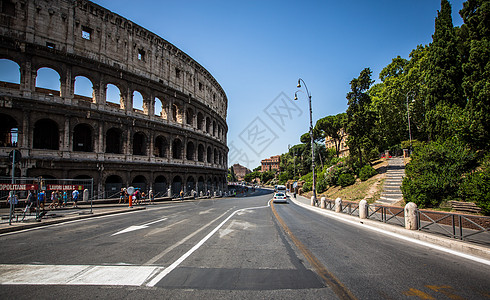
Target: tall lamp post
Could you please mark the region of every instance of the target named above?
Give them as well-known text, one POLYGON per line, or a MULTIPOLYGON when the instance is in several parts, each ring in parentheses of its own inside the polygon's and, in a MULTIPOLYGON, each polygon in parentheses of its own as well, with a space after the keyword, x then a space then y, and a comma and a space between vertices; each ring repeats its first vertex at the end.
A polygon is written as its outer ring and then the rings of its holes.
MULTIPOLYGON (((312 184, 313 200, 316 205, 317 200, 316 193, 316 185, 315 164, 314 144, 313 133, 312 116, 311 95, 306 84, 303 79, 299 78, 298 81, 297 87, 301 89, 301 82, 302 82, 306 90, 307 95, 309 100, 309 105, 310 127, 310 136, 311 140, 312 156, 312 168, 313 186, 312 184)), ((295 94, 294 100, 298 100, 297 94, 298 90, 295 94)))

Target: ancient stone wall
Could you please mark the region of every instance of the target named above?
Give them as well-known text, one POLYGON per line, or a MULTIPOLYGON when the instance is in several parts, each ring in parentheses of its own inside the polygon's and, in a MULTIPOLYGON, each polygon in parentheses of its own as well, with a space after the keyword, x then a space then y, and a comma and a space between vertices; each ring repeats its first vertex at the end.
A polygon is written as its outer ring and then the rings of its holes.
POLYGON ((227 126, 226 121, 227 98, 221 86, 201 65, 170 43, 132 22, 89 1, 51 0, 0 0, 0 59, 7 59, 19 64, 19 83, 0 83, 0 147, 0 175, 8 175, 10 166, 6 158, 12 146, 18 147, 24 156, 20 175, 32 177, 43 176, 55 178, 94 178, 100 195, 106 195, 108 187, 138 184, 153 187, 193 190, 223 190, 226 183, 227 152, 226 141, 227 126), (58 90, 40 88, 36 82, 40 68, 51 68, 59 75, 60 85, 58 90), (92 97, 75 94, 75 82, 80 77, 88 78, 92 85, 92 97), (108 85, 115 85, 120 90, 120 99, 114 102, 107 98, 108 85), (133 99, 136 91, 143 97, 143 108, 135 108, 133 99), (11 131, 16 128, 19 132, 17 144, 11 145, 11 131))

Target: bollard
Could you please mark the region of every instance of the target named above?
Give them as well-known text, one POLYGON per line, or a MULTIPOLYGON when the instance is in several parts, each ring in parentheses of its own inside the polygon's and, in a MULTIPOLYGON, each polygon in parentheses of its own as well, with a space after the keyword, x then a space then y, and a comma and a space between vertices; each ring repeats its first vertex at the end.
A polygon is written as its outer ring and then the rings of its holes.
POLYGON ((203 196, 203 191, 200 191, 199 194, 202 199, 203 196))
POLYGON ((311 203, 310 201, 311 206, 315 206, 316 202, 315 204, 316 200, 315 202, 315 198, 313 195, 311 198, 311 203))
POLYGON ((359 203, 359 218, 362 219, 367 219, 368 213, 368 206, 367 201, 363 199, 359 203))
POLYGON ((336 200, 335 198, 335 212, 340 213, 342 210, 342 202, 341 198, 337 198, 336 200))
POLYGON ((168 188, 167 192, 167 196, 171 198, 172 198, 171 188, 168 188))
POLYGON ((216 198, 217 194, 215 190, 213 193, 213 197, 216 198))
POLYGON ((84 202, 88 202, 89 196, 89 191, 90 190, 86 189, 83 191, 83 195, 82 197, 84 202))
POLYGON ((323 209, 327 208, 326 207, 326 199, 325 197, 321 197, 320 207, 323 209))
POLYGON ((417 206, 414 202, 410 202, 405 205, 404 211, 405 223, 405 228, 411 230, 417 230, 418 228, 417 215, 417 206))

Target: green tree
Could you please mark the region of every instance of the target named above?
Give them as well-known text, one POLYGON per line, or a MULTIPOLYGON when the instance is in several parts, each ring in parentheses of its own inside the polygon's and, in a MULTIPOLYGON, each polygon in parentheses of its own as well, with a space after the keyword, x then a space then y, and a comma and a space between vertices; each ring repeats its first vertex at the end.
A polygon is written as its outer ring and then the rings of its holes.
POLYGON ((485 0, 468 0, 463 5, 460 14, 464 22, 462 29, 468 36, 465 42, 466 55, 467 59, 463 64, 463 88, 468 101, 467 108, 469 113, 470 127, 470 133, 467 139, 473 147, 488 151, 490 146, 490 2, 485 0))
POLYGON ((359 78, 355 78, 350 82, 352 91, 347 94, 348 103, 347 114, 347 132, 349 136, 347 143, 350 150, 350 155, 354 155, 358 158, 360 165, 364 165, 363 161, 363 157, 369 157, 369 152, 374 148, 375 144, 373 130, 376 118, 374 113, 371 108, 371 98, 367 92, 374 81, 370 79, 372 72, 368 67, 361 71, 359 78))
POLYGON ((463 95, 462 82, 463 77, 461 59, 458 49, 458 41, 452 21, 451 12, 451 6, 447 0, 441 0, 441 9, 438 13, 435 23, 435 31, 432 37, 433 41, 430 46, 429 50, 427 63, 426 84, 427 91, 425 105, 428 131, 430 140, 434 140, 444 133, 439 131, 441 129, 437 124, 445 123, 438 118, 444 117, 437 111, 443 111, 447 109, 441 106, 449 107, 458 106, 464 109, 466 101, 463 95))
POLYGON ((331 137, 333 140, 335 145, 335 149, 337 157, 339 157, 341 144, 345 137, 345 128, 347 117, 347 113, 342 113, 332 116, 327 116, 318 120, 315 126, 315 130, 319 133, 323 140, 328 137, 331 137))
POLYGON ((234 171, 233 166, 231 166, 228 170, 227 176, 228 182, 236 182, 237 180, 236 175, 234 171))

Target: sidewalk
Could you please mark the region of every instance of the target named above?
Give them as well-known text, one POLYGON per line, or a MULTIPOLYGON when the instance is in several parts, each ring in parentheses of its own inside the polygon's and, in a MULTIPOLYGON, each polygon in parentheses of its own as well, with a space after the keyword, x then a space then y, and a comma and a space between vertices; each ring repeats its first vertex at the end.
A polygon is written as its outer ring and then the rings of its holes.
POLYGON ((140 210, 144 210, 148 204, 134 206, 130 209, 127 204, 102 204, 94 205, 91 210, 90 204, 83 203, 78 205, 78 208, 72 208, 70 207, 54 209, 45 209, 46 214, 40 221, 36 221, 36 212, 26 214, 24 221, 21 221, 24 214, 16 213, 18 216, 18 222, 14 218, 9 226, 9 208, 4 208, 0 209, 1 222, 0 225, 0 234, 15 231, 37 227, 50 225, 64 222, 76 220, 93 217, 127 212, 140 210))
MULTIPOLYGON (((296 199, 290 194, 290 200, 294 203, 305 208, 333 218, 373 230, 380 232, 384 232, 390 236, 402 236, 403 239, 411 240, 414 242, 425 245, 430 245, 433 247, 441 247, 445 249, 443 251, 452 253, 457 252, 483 260, 482 262, 490 265, 490 248, 482 245, 478 245, 468 242, 463 241, 440 236, 416 230, 408 230, 403 227, 384 223, 376 220, 364 219, 344 213, 337 213, 333 211, 314 206, 311 206, 311 200, 297 194, 296 199)), ((318 203, 320 203, 320 199, 318 199, 318 203)))

